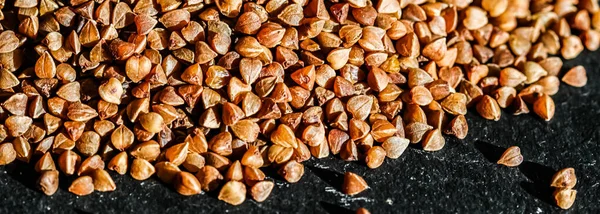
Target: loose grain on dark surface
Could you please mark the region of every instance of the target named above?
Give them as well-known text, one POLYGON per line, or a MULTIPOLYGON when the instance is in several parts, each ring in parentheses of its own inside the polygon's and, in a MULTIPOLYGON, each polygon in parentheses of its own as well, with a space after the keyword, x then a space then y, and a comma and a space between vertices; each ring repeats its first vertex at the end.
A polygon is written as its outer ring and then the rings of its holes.
MULTIPOLYGON (((488 209, 505 202, 519 205, 525 201, 514 197, 517 188, 536 198, 520 212, 540 212, 543 206, 527 209, 541 200, 553 209, 591 208, 579 204, 594 201, 594 196, 576 196, 579 191, 593 190, 597 183, 585 187, 586 180, 598 174, 576 165, 596 159, 580 159, 558 172, 535 161, 552 161, 543 151, 546 141, 556 141, 564 131, 586 131, 577 123, 566 124, 558 131, 551 126, 576 120, 563 115, 587 115, 583 120, 593 123, 598 115, 592 108, 560 112, 566 106, 595 105, 594 93, 578 91, 592 100, 566 102, 561 95, 561 84, 589 91, 587 78, 596 75, 570 63, 586 50, 595 51, 600 47, 600 7, 597 1, 485 1, 457 0, 440 2, 380 0, 349 0, 345 2, 316 0, 287 2, 278 0, 247 2, 240 0, 192 1, 127 1, 123 2, 72 0, 68 2, 16 0, 0 4, 0 117, 4 122, 0 128, 0 164, 14 180, 53 199, 68 191, 77 196, 112 196, 120 194, 120 183, 127 172, 141 184, 157 181, 183 196, 220 199, 202 206, 226 203, 235 206, 253 204, 264 210, 271 196, 287 209, 324 209, 329 212, 354 212, 356 206, 376 209, 409 202, 409 211, 431 212, 488 209), (308 194, 314 199, 315 182, 305 183, 316 176, 327 185, 320 193, 334 195, 339 201, 318 200, 318 206, 286 206, 287 200, 297 194, 308 194), (490 187, 479 173, 493 171, 500 188, 464 193, 469 184, 490 187), (366 168, 379 168, 403 183, 397 189, 389 180, 368 178, 377 175, 366 168), (520 175, 519 187, 510 189, 511 197, 495 201, 493 197, 510 185, 505 183, 520 175), (447 200, 468 198, 463 194, 474 194, 469 202, 486 199, 490 201, 445 208, 447 200), (524 131, 516 130, 529 116, 513 120, 514 116, 531 112, 539 118, 524 131), (481 118, 509 125, 498 128, 482 123, 481 118), (446 155, 460 166, 448 167, 441 163, 446 155), (286 198, 276 194, 280 188, 290 188, 286 198), (473 163, 488 164, 487 168, 468 167, 473 163), (481 156, 469 155, 469 148, 479 150, 481 156), (293 183, 311 187, 294 191, 293 183), (420 164, 385 163, 416 160, 420 164), (430 176, 442 170, 452 175, 430 176), (507 141, 513 146, 502 152, 507 141), (494 163, 511 166, 511 171, 494 163), (420 175, 409 174, 415 168, 420 175), (372 183, 376 190, 367 192, 372 183)), ((562 164, 578 152, 594 152, 598 149, 553 148, 562 164)), ((569 139, 596 134, 568 133, 569 139)), ((570 140, 549 146, 562 146, 574 142, 570 140)), ((166 205, 170 197, 152 205, 166 205)), ((80 201, 66 200, 65 207, 80 201)))

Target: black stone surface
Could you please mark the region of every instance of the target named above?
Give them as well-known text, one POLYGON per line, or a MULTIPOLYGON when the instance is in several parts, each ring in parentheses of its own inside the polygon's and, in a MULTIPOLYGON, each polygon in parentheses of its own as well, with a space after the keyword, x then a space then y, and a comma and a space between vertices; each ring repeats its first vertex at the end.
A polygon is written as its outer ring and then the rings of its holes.
POLYGON ((116 192, 102 193, 96 192, 86 197, 78 197, 66 191, 70 182, 65 178, 61 178, 60 190, 50 198, 35 189, 33 184, 37 176, 27 165, 14 163, 0 168, 0 213, 326 213, 351 213, 359 207, 365 207, 373 213, 545 213, 562 211, 553 204, 549 180, 556 170, 566 167, 574 167, 578 178, 576 203, 568 212, 579 213, 600 213, 600 146, 598 142, 600 138, 600 52, 592 53, 586 52, 575 60, 566 62, 563 71, 581 63, 587 69, 589 78, 588 85, 582 88, 575 88, 562 84, 558 93, 553 97, 556 104, 556 116, 551 122, 545 122, 533 115, 512 116, 506 112, 498 122, 486 121, 472 111, 467 115, 470 130, 467 138, 463 140, 447 137, 447 145, 439 152, 425 152, 418 148, 409 148, 398 160, 387 159, 382 167, 372 171, 360 163, 348 163, 332 157, 321 160, 311 160, 306 163, 305 176, 297 184, 287 184, 278 176, 271 176, 276 185, 271 196, 261 204, 248 199, 241 206, 231 206, 216 199, 214 192, 190 197, 180 196, 168 186, 154 179, 142 182, 135 181, 129 175, 121 176, 111 173, 117 185, 116 192), (343 174, 347 170, 363 175, 371 188, 355 197, 346 196, 339 191, 343 174), (512 145, 520 146, 526 161, 518 168, 499 167, 495 162, 503 150, 512 145))

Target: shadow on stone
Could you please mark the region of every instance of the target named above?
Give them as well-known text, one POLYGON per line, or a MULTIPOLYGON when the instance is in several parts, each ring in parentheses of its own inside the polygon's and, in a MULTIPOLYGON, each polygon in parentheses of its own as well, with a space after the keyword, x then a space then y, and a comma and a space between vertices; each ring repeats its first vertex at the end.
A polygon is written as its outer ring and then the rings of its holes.
POLYGON ((498 161, 502 154, 505 150, 504 148, 479 140, 474 143, 475 148, 480 151, 487 160, 493 163, 495 163, 498 161))
POLYGON ((538 184, 524 181, 519 184, 521 188, 525 190, 527 193, 536 198, 542 201, 551 205, 555 205, 552 199, 552 188, 549 187, 542 184, 538 184))
POLYGON ((549 187, 552 176, 557 172, 553 169, 549 167, 536 163, 528 161, 524 161, 519 167, 519 169, 531 182, 549 187))
POLYGON ((61 172, 59 172, 59 189, 63 190, 67 192, 69 192, 69 194, 71 194, 68 190, 70 186, 71 185, 73 180, 75 180, 76 179, 72 177, 74 176, 69 177, 65 175, 61 172))
POLYGON ((348 214, 355 213, 351 210, 337 205, 322 201, 320 202, 319 202, 322 208, 323 207, 326 211, 327 213, 334 214, 348 214))
POLYGON ((280 174, 279 176, 278 170, 277 168, 270 166, 272 167, 265 167, 261 168, 261 169, 266 176, 274 180, 274 181, 287 182, 280 174))
POLYGON ((218 200, 218 196, 220 192, 220 189, 216 189, 218 190, 214 190, 209 192, 204 191, 205 195, 218 200))
POLYGON ((74 208, 73 211, 78 214, 91 214, 92 212, 85 211, 77 208, 74 208))
POLYGON ((32 164, 25 163, 17 160, 15 160, 12 164, 6 165, 4 169, 9 176, 26 187, 38 192, 39 191, 36 186, 36 181, 39 176, 35 171, 32 164))
POLYGON ((423 149, 423 147, 421 143, 420 142, 418 143, 411 143, 409 144, 409 148, 412 148, 413 149, 422 151, 423 149))
POLYGON ((335 188, 336 190, 341 191, 341 189, 343 182, 343 174, 338 173, 334 171, 329 170, 311 166, 305 166, 322 180, 326 182, 329 185, 335 188))
POLYGON ((524 161, 519 167, 519 169, 523 175, 524 175, 531 181, 524 181, 520 183, 521 188, 523 188, 526 192, 542 201, 552 205, 554 204, 552 197, 553 188, 550 187, 550 182, 553 175, 556 171, 549 167, 536 163, 528 161, 524 161))

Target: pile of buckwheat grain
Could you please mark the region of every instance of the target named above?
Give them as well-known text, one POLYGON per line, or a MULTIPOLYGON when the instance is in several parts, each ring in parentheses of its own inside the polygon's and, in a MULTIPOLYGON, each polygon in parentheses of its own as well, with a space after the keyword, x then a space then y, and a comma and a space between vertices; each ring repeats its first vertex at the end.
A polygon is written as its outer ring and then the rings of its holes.
MULTIPOLYGON (((299 181, 304 173, 303 161, 334 155, 345 161, 362 161, 370 168, 378 168, 386 158, 399 158, 410 143, 421 144, 424 151, 438 151, 445 146, 445 137, 465 138, 468 132, 467 109, 472 108, 487 120, 499 120, 503 111, 515 114, 534 113, 546 121, 552 119, 556 108, 551 96, 558 92, 561 82, 574 87, 587 85, 586 71, 580 65, 560 74, 563 61, 575 58, 586 48, 593 51, 600 47, 600 8, 596 0, 374 0, 257 0, 123 0, 1 0, 0 21, 0 166, 16 160, 31 163, 40 174, 38 185, 49 196, 57 192, 59 173, 75 178, 68 190, 79 197, 94 192, 114 191, 116 186, 107 169, 144 181, 154 175, 183 195, 194 195, 206 191, 218 191, 218 199, 237 206, 250 197, 257 202, 266 201, 275 184, 266 178, 262 168, 275 168, 283 179, 291 183, 299 181)), ((555 198, 561 208, 568 209, 575 199, 574 182, 559 182, 576 177, 557 174, 555 198)), ((347 171, 342 191, 350 195, 358 194, 369 186, 359 175, 347 171)), ((511 147, 498 163, 514 167, 524 161, 519 149, 511 147)))

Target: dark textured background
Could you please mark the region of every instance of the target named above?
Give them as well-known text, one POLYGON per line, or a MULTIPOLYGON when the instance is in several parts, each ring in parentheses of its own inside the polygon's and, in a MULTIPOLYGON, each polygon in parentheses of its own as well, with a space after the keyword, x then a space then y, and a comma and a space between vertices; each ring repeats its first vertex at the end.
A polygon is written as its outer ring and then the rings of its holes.
POLYGON ((387 159, 379 169, 371 170, 360 163, 348 163, 332 157, 321 160, 311 160, 307 162, 303 178, 297 184, 287 184, 278 176, 270 177, 277 183, 270 197, 261 204, 249 199, 239 206, 231 206, 216 199, 215 193, 207 193, 190 197, 181 196, 169 187, 154 179, 142 182, 133 180, 129 175, 119 176, 111 172, 117 185, 117 191, 108 193, 97 192, 85 197, 78 197, 66 191, 69 184, 62 179, 59 191, 49 198, 33 188, 37 175, 26 165, 15 163, 0 168, 0 213, 44 212, 49 213, 86 213, 90 212, 113 213, 174 213, 183 212, 206 213, 349 213, 360 207, 365 207, 373 213, 526 213, 544 213, 561 211, 553 202, 548 181, 557 169, 574 166, 578 178, 577 189, 577 200, 569 212, 588 213, 600 213, 600 167, 597 163, 600 158, 600 105, 600 52, 592 53, 586 52, 574 60, 566 62, 563 71, 581 63, 588 70, 589 84, 582 88, 575 88, 562 84, 558 93, 553 97, 556 104, 556 116, 551 122, 545 122, 533 115, 513 116, 505 112, 499 122, 486 121, 471 110, 467 116, 469 127, 468 137, 463 140, 447 137, 446 147, 437 152, 425 152, 418 148, 409 148, 398 160, 387 159), (363 176, 370 185, 370 189, 354 197, 346 196, 339 191, 344 171, 351 171, 363 176), (504 149, 513 145, 520 146, 526 161, 518 168, 499 167, 495 162, 504 149))

